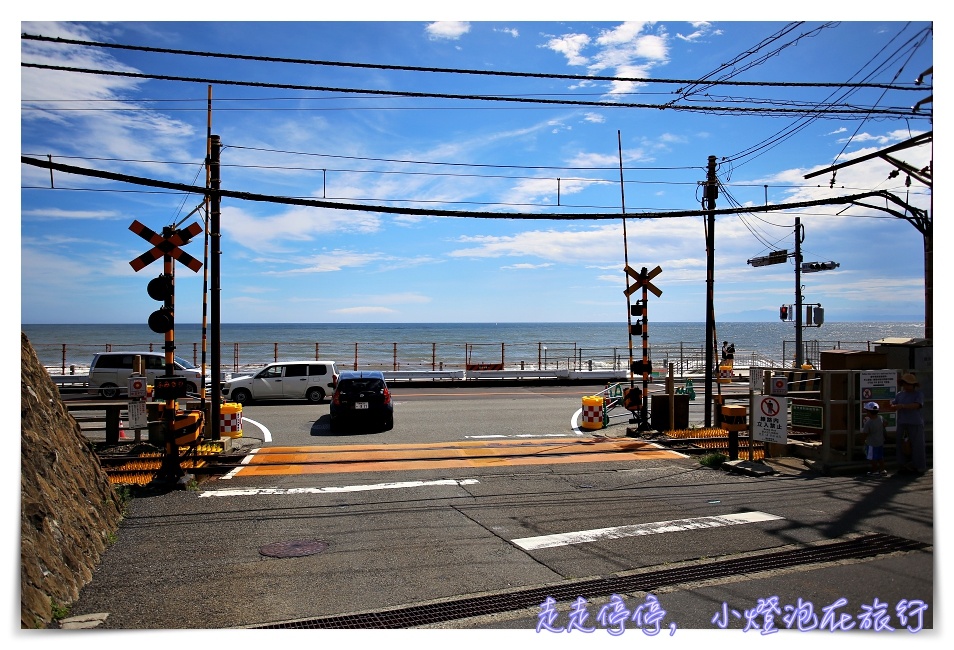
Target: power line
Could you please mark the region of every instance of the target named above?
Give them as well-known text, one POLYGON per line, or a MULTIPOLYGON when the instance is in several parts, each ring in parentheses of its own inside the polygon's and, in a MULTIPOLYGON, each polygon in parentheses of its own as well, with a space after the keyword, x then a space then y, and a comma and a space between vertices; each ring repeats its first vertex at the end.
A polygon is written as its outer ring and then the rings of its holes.
MULTIPOLYGON (((323 208, 327 209, 421 216, 460 217, 487 219, 538 220, 617 220, 623 217, 618 211, 603 213, 545 213, 537 214, 407 208, 387 205, 366 205, 323 200, 286 197, 220 189, 215 192, 218 196, 250 201, 323 208)), ((809 201, 761 206, 749 206, 710 210, 676 210, 663 212, 653 211, 627 213, 624 217, 639 219, 696 217, 710 215, 729 215, 789 210, 824 205, 857 205, 861 207, 871 207, 857 202, 870 198, 880 198, 897 204, 901 200, 885 190, 809 201)), ((209 188, 66 165, 50 161, 21 156, 21 164, 67 173, 147 186, 181 191, 204 195, 212 193, 209 188)))
MULTIPOLYGON (((718 106, 670 106, 663 104, 654 104, 623 102, 608 102, 577 100, 560 100, 507 96, 477 95, 331 87, 268 82, 239 81, 209 78, 151 74, 120 71, 25 63, 21 63, 21 67, 35 69, 121 77, 218 85, 309 90, 324 92, 344 92, 393 97, 436 98, 442 99, 524 103, 567 106, 580 106, 610 108, 644 108, 717 114, 797 115, 811 114, 817 119, 821 115, 837 115, 844 118, 860 113, 857 109, 851 108, 846 109, 830 107, 823 108, 762 108, 718 106)), ((911 119, 931 119, 933 111, 912 112, 910 108, 898 109, 872 109, 864 109, 862 117, 869 120, 872 115, 887 117, 905 117, 911 119)))
MULTIPOLYGON (((325 66, 440 73, 529 78, 624 82, 681 84, 697 84, 700 80, 646 78, 564 74, 445 68, 347 62, 235 54, 131 45, 49 37, 22 33, 20 38, 27 40, 91 47, 95 47, 226 59, 325 66)), ((811 82, 707 81, 707 86, 718 85, 784 87, 845 87, 843 83, 811 82)), ((885 88, 901 90, 924 90, 925 86, 888 86, 884 84, 856 84, 862 88, 885 88)))

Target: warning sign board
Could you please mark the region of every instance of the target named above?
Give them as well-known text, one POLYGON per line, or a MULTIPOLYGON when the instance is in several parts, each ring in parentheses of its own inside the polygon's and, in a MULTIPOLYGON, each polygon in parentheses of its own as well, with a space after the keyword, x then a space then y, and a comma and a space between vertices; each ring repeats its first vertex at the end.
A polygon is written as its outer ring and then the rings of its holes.
POLYGON ((753 440, 783 444, 787 443, 787 399, 764 395, 757 398, 757 409, 753 416, 753 423, 754 427, 753 440))
POLYGON ((128 396, 130 400, 135 400, 144 399, 146 396, 146 377, 138 376, 132 376, 128 378, 128 396))
POLYGON ((778 375, 770 377, 770 391, 771 395, 787 395, 788 389, 788 379, 784 376, 778 375))
POLYGON ((145 402, 139 401, 129 403, 128 412, 128 428, 136 430, 141 429, 146 429, 148 426, 148 417, 147 408, 145 402))

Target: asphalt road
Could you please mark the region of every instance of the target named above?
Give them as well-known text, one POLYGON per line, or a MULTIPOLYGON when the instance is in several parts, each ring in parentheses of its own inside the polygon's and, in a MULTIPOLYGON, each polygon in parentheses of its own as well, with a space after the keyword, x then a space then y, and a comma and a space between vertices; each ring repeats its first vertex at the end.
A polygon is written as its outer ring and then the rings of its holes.
MULTIPOLYGON (((729 627, 740 640, 810 626, 812 610, 825 638, 877 628, 880 639, 905 640, 932 627, 935 589, 933 471, 914 479, 814 475, 795 463, 779 463, 772 475, 750 476, 702 467, 698 459, 670 453, 662 457, 647 450, 591 463, 567 453, 560 462, 523 464, 502 459, 474 459, 465 467, 350 471, 357 465, 343 461, 330 472, 220 478, 202 483, 197 489, 133 499, 114 543, 72 610, 66 627, 87 625, 107 629, 154 629, 375 627, 383 615, 418 615, 411 627, 514 630, 517 635, 562 635, 607 635, 614 628, 640 640, 658 623, 664 637, 729 627), (905 542, 895 550, 837 556, 831 550, 876 539, 905 542), (481 605, 458 616, 446 612, 465 603, 481 605), (556 602, 552 619, 544 603, 551 591, 556 602), (673 568, 686 569, 685 577, 668 576, 673 568)), ((572 438, 593 441, 593 434, 577 435, 570 424, 590 386, 539 386, 462 388, 395 388, 395 429, 380 433, 330 434, 327 405, 276 402, 245 405, 244 447, 329 446, 345 452, 468 442, 479 448, 521 440, 572 438)), ((626 418, 618 418, 598 435, 626 444, 626 418)), ((701 405, 693 403, 691 420, 697 422, 701 405)))

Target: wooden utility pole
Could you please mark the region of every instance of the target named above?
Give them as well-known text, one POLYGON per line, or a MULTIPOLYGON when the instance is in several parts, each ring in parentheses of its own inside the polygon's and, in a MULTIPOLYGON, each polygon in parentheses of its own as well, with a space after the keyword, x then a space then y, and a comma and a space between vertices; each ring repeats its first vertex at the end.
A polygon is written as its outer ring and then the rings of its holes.
POLYGON ((221 352, 220 331, 221 319, 220 310, 221 292, 220 247, 221 243, 220 220, 221 211, 220 182, 220 160, 221 144, 219 135, 210 135, 210 144, 209 185, 211 192, 210 225, 209 237, 211 242, 210 261, 211 298, 210 305, 211 327, 210 339, 212 376, 211 381, 211 405, 210 413, 211 423, 210 427, 212 440, 220 440, 221 392, 221 352))

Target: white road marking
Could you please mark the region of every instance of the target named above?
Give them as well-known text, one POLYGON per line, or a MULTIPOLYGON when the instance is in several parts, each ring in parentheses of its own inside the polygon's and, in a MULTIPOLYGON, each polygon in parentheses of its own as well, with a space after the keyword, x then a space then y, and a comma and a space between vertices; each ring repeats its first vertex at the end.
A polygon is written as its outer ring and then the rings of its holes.
MULTIPOLYGON (((248 464, 251 460, 253 455, 259 451, 259 447, 250 451, 242 460, 240 464, 243 466, 248 464)), ((242 468, 241 466, 235 468, 227 473, 227 474, 223 476, 218 480, 228 480, 234 477, 242 468)))
POLYGON ((566 438, 567 434, 515 434, 511 435, 505 434, 487 434, 485 435, 467 435, 463 438, 476 439, 491 439, 514 438, 544 438, 549 437, 566 438))
POLYGON ((272 438, 269 430, 265 426, 258 422, 243 416, 243 427, 245 422, 249 422, 258 427, 262 431, 263 437, 263 442, 271 442, 272 438))
POLYGON ((224 497, 245 496, 278 495, 320 494, 367 491, 437 486, 460 486, 476 484, 479 480, 473 479, 454 480, 450 479, 442 480, 394 482, 364 485, 340 486, 317 488, 304 487, 300 488, 245 488, 218 490, 211 490, 200 493, 198 497, 224 497))
POLYGON ((577 435, 583 435, 583 434, 577 423, 580 419, 582 415, 582 407, 579 410, 575 412, 571 418, 570 423, 570 427, 573 432, 577 435))
POLYGON ((757 511, 742 513, 681 519, 615 527, 514 539, 512 543, 526 550, 540 549, 595 541, 603 539, 613 539, 670 532, 711 528, 782 519, 782 517, 757 511))

